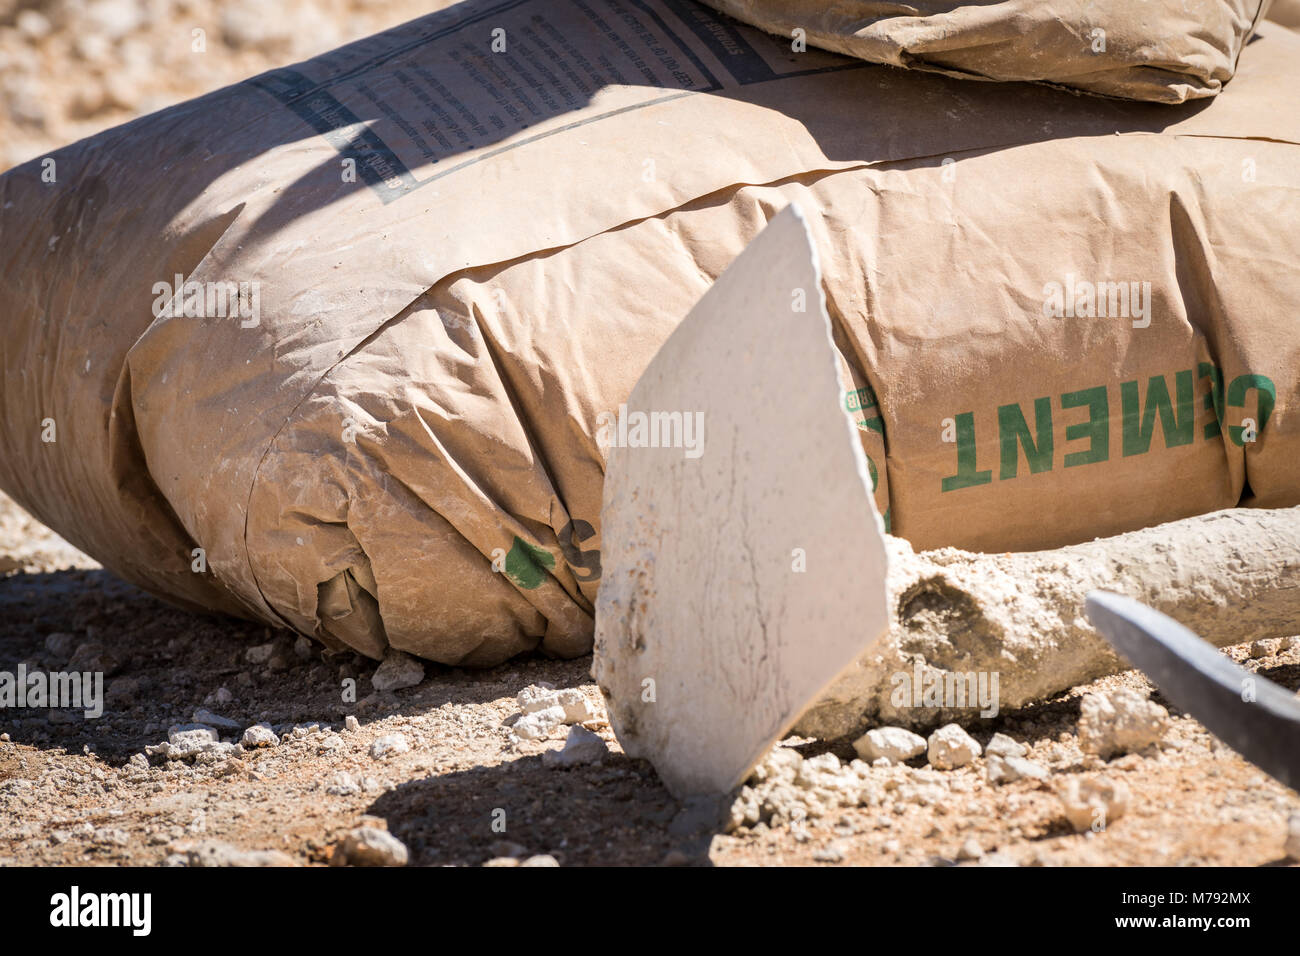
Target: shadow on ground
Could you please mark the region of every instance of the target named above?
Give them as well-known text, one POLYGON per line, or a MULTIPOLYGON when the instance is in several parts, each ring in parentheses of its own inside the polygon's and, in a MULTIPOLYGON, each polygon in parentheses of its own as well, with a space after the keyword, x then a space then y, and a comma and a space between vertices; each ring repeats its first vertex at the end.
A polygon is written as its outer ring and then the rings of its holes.
POLYGON ((671 851, 679 851, 682 861, 707 862, 708 833, 693 840, 673 823, 680 809, 646 763, 615 754, 598 767, 559 770, 546 766, 541 756, 525 757, 494 766, 482 767, 407 782, 378 798, 367 812, 386 819, 388 830, 406 844, 416 865, 479 865, 494 857, 519 855, 517 844, 531 854, 550 854, 562 865, 651 865, 661 863, 671 851))
POLYGON ((377 663, 351 652, 323 655, 318 644, 308 653, 295 651, 296 636, 245 621, 197 614, 174 608, 98 569, 16 574, 0 577, 0 670, 16 674, 20 663, 31 671, 103 671, 104 711, 98 719, 86 720, 81 710, 0 709, 0 728, 14 741, 45 749, 92 752, 114 767, 147 745, 161 742, 172 724, 190 722, 196 709, 204 707, 247 726, 263 721, 275 725, 317 722, 338 726, 349 713, 364 723, 392 715, 419 715, 447 704, 476 703, 513 695, 530 680, 526 672, 544 663, 549 681, 563 687, 589 682, 590 658, 566 662, 524 657, 490 670, 467 670, 426 663, 426 681, 416 689, 385 693, 372 692, 370 680, 377 663), (247 659, 248 648, 269 642, 276 646, 269 660, 256 665, 247 659), (230 700, 218 704, 216 694, 224 687, 230 700))

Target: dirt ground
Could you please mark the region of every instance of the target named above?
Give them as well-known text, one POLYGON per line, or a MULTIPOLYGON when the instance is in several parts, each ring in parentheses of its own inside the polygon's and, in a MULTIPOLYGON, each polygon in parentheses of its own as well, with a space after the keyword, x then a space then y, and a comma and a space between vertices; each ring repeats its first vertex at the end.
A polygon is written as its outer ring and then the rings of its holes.
MULTIPOLYGON (((1103 763, 1079 751, 1077 728, 1082 693, 1146 682, 1132 672, 1078 688, 1050 702, 967 725, 982 745, 997 731, 1023 742, 1051 778, 991 786, 984 757, 957 771, 934 771, 920 757, 906 766, 870 769, 874 803, 840 808, 803 822, 727 829, 704 824, 667 794, 648 765, 624 756, 606 725, 598 730, 612 751, 601 763, 571 768, 546 766, 542 753, 561 748, 564 728, 538 742, 511 739, 518 690, 540 681, 579 689, 599 706, 588 658, 566 662, 532 658, 477 672, 428 665, 422 684, 381 694, 369 686, 375 664, 350 654, 327 659, 279 634, 269 661, 251 665, 248 649, 269 642, 265 628, 176 611, 110 576, 5 501, 0 504, 1 670, 63 669, 72 657, 106 669, 104 715, 88 721, 78 712, 0 709, 0 865, 177 865, 237 851, 280 851, 279 863, 326 864, 340 837, 361 824, 385 828, 408 847, 411 865, 475 865, 547 854, 563 865, 605 864, 824 865, 1281 865, 1288 815, 1300 810, 1300 798, 1222 746, 1192 719, 1177 714, 1160 748, 1103 763), (173 760, 144 753, 201 707, 244 727, 265 721, 285 738, 278 746, 207 759, 173 760), (1124 779, 1132 793, 1128 813, 1099 832, 1073 833, 1054 789, 1068 776, 1101 774, 1124 779), (378 760, 369 754, 372 741, 398 732, 409 740, 410 751, 378 760), (348 679, 357 681, 356 702, 344 700, 348 679)), ((1293 689, 1300 686, 1300 650, 1267 645, 1231 649, 1248 667, 1293 689)), ((846 761, 854 757, 850 742, 786 741, 806 756, 830 751, 846 761)))

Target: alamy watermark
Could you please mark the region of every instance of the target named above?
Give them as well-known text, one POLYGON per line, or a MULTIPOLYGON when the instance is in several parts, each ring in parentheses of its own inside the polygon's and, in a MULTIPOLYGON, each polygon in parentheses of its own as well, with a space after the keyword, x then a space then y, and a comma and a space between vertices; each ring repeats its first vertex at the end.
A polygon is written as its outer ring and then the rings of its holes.
POLYGON ((1078 278, 1072 273, 1065 273, 1064 282, 1050 281, 1043 286, 1043 315, 1048 317, 1111 318, 1132 318, 1132 328, 1148 328, 1151 322, 1151 283, 1147 281, 1092 281, 1078 278))
POLYGON ((596 442, 604 451, 613 447, 626 448, 682 448, 687 459, 698 459, 704 451, 704 412, 660 411, 628 411, 627 404, 621 404, 616 412, 602 411, 597 416, 596 442))
POLYGON ((82 709, 86 719, 95 719, 103 715, 103 672, 60 672, 48 673, 38 670, 28 671, 25 664, 20 663, 16 672, 0 671, 0 709, 15 708, 27 708, 82 709))
POLYGON ((975 672, 945 671, 925 667, 921 661, 916 661, 913 672, 899 671, 891 676, 891 704, 897 708, 925 707, 930 708, 956 708, 979 707, 980 717, 991 718, 999 713, 999 673, 984 671, 975 672))
POLYGON ((254 328, 260 324, 260 281, 207 281, 187 280, 180 274, 175 274, 173 283, 161 281, 154 284, 151 291, 155 298, 151 309, 156 318, 240 318, 240 328, 254 328))

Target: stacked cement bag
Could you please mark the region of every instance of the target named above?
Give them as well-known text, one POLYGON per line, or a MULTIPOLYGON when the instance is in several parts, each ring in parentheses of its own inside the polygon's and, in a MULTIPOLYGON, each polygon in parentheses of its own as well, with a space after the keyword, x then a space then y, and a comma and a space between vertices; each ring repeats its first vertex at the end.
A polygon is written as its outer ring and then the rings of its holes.
POLYGON ((879 510, 914 545, 1006 550, 1053 546, 1241 503, 1274 506, 1300 502, 1300 423, 1291 411, 1297 378, 1300 222, 1300 36, 1266 25, 1223 94, 1177 107, 1080 97, 1036 85, 975 83, 870 65, 775 38, 682 0, 474 1, 110 131, 0 176, 4 332, 0 485, 51 527, 129 580, 182 604, 242 613, 378 657, 389 645, 446 663, 489 664, 531 648, 572 656, 588 650, 600 563, 601 486, 611 421, 655 350, 714 279, 780 208, 797 200, 813 221, 844 370, 845 397, 873 466, 879 510))
POLYGON ((873 62, 936 72, 964 79, 1043 82, 1101 95, 1156 102, 1176 103, 1216 95, 1233 75, 1239 55, 1271 0, 1180 0, 1176 2, 1136 2, 1132 0, 1006 0, 997 3, 924 0, 908 3, 854 0, 707 0, 713 7, 769 32, 873 62))

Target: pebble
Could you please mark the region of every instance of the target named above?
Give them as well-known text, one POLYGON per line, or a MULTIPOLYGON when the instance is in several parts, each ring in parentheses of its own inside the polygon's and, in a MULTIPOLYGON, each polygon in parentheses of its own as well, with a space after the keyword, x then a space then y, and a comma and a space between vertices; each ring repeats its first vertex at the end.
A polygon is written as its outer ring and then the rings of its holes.
POLYGON ((548 685, 532 684, 522 689, 516 696, 516 703, 525 715, 557 705, 555 689, 548 685))
POLYGON ((601 715, 582 691, 576 688, 555 689, 548 685, 534 684, 526 687, 517 694, 516 702, 525 716, 533 714, 552 711, 558 707, 562 712, 561 722, 568 724, 585 723, 594 720, 603 719, 601 715))
POLYGON ((558 703, 564 710, 564 723, 577 724, 598 719, 600 716, 588 698, 579 690, 575 688, 568 688, 557 692, 556 696, 558 703))
POLYGON ((553 856, 544 854, 530 857, 522 861, 519 865, 522 867, 559 867, 559 863, 553 856))
POLYGON ((78 646, 73 652, 66 666, 70 670, 102 673, 106 677, 113 676, 121 670, 123 663, 99 642, 87 642, 78 646))
POLYGON ((972 837, 966 840, 957 851, 956 860, 963 861, 979 860, 984 856, 984 852, 978 841, 972 837))
POLYGON ((404 844, 386 831, 373 827, 360 827, 350 832, 335 848, 331 861, 333 866, 405 866, 408 861, 409 854, 404 844))
POLYGON ((373 741, 369 749, 369 754, 373 759, 380 760, 396 755, 409 752, 411 748, 408 740, 405 735, 397 733, 380 737, 373 741))
POLYGON ((243 734, 241 742, 245 748, 276 747, 280 742, 280 738, 271 727, 265 724, 258 724, 247 728, 243 734))
POLYGON ((49 34, 53 28, 48 18, 38 11, 29 9, 19 13, 15 21, 15 25, 22 34, 30 40, 40 40, 49 34))
POLYGON ((873 763, 883 757, 893 763, 901 763, 919 755, 926 750, 926 740, 918 735, 901 727, 885 727, 871 730, 853 742, 855 751, 862 760, 873 763))
POLYGON ((223 686, 218 688, 205 699, 204 703, 211 706, 220 706, 228 704, 233 701, 233 694, 225 687, 223 686))
POLYGON ((352 715, 346 715, 344 722, 345 731, 352 733, 360 732, 360 724, 357 718, 352 715))
POLYGON ((550 767, 570 767, 600 762, 609 752, 608 746, 600 736, 577 725, 571 727, 562 750, 549 750, 543 754, 543 765, 550 767))
POLYGON ((957 724, 949 724, 931 733, 928 743, 927 755, 930 765, 940 770, 949 770, 962 767, 970 763, 981 754, 981 746, 957 724))
POLYGON ((835 863, 842 862, 845 857, 844 844, 840 841, 834 841, 814 852, 813 859, 818 862, 835 863))
POLYGON ((1048 779, 1048 770, 1041 765, 1019 756, 1003 756, 995 754, 988 757, 987 768, 987 776, 989 783, 996 785, 1009 783, 1026 778, 1040 780, 1048 779))
POLYGON ((361 791, 361 787, 351 774, 345 771, 339 771, 334 774, 326 788, 326 794, 338 796, 348 796, 357 794, 361 791))
POLYGON ((197 724, 187 724, 185 725, 173 725, 168 732, 168 741, 172 744, 181 746, 219 741, 219 734, 213 727, 197 724))
POLYGON ((565 715, 562 707, 556 705, 523 714, 510 728, 516 736, 524 740, 535 740, 547 738, 557 727, 563 724, 565 715))
POLYGON ((62 660, 67 660, 71 655, 75 646, 75 639, 72 634, 61 632, 56 632, 48 635, 44 642, 45 649, 49 652, 62 660))
POLYGON ((1147 695, 1130 688, 1121 688, 1111 692, 1086 694, 1080 704, 1081 715, 1078 727, 1079 745, 1084 752, 1105 759, 1113 755, 1137 752, 1160 743, 1170 727, 1167 709, 1149 700, 1147 695))
POLYGON ((424 665, 419 659, 391 647, 386 653, 383 661, 375 671, 371 678, 371 684, 376 691, 384 692, 412 687, 421 683, 425 677, 424 665))
POLYGON ((1027 753, 1027 748, 1006 734, 996 733, 984 749, 985 754, 990 756, 1013 757, 1025 757, 1027 753))
POLYGON ((1287 837, 1284 843, 1283 850, 1284 854, 1294 860, 1300 861, 1300 813, 1292 813, 1288 820, 1288 828, 1287 837))
POLYGON ((1062 803, 1066 819, 1077 832, 1092 829, 1099 832, 1126 813, 1129 807, 1130 790, 1122 780, 1103 776, 1093 777, 1083 777, 1071 776, 1058 785, 1057 794, 1062 803))
POLYGON ((275 644, 270 642, 248 648, 245 653, 245 658, 247 662, 254 664, 264 664, 268 662, 275 650, 275 644))

